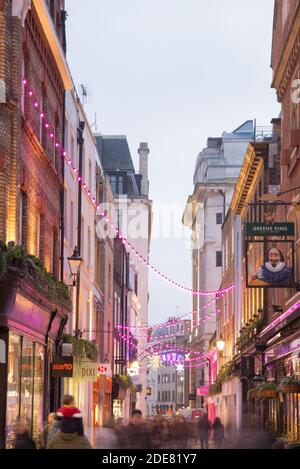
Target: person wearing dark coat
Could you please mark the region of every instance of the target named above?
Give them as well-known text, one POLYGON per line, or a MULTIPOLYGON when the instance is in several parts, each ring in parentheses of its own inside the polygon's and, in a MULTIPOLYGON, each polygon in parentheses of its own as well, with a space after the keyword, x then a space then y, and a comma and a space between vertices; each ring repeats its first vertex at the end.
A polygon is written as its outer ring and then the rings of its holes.
POLYGON ((93 449, 88 439, 84 435, 80 435, 77 430, 76 423, 75 419, 68 417, 62 417, 60 425, 60 430, 57 432, 55 434, 48 444, 46 449, 93 449))
POLYGON ((142 412, 137 409, 133 411, 131 420, 130 424, 126 426, 123 432, 123 435, 126 439, 126 448, 135 449, 152 449, 152 441, 149 429, 144 422, 142 416, 142 412))
POLYGON ((216 417, 212 426, 213 432, 213 436, 216 447, 219 448, 222 446, 224 439, 225 434, 224 430, 224 426, 221 421, 220 418, 216 417))
POLYGON ((200 438, 201 445, 201 449, 208 449, 209 445, 208 444, 209 437, 209 433, 211 429, 211 424, 206 413, 200 419, 198 423, 199 438, 200 438))
POLYGON ((28 422, 24 419, 18 419, 15 430, 15 439, 13 443, 13 449, 37 449, 36 445, 34 441, 30 436, 28 429, 28 422))

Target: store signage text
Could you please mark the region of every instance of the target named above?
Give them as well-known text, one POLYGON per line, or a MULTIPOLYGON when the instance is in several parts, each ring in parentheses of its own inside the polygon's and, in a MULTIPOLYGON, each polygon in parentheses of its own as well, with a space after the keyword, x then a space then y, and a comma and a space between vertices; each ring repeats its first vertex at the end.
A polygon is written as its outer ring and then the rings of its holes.
POLYGON ((258 223, 246 223, 246 236, 289 236, 294 236, 294 223, 286 223, 278 222, 266 223, 262 223, 256 222, 258 223))
POLYGON ((73 377, 73 357, 70 357, 59 356, 55 357, 51 365, 51 376, 54 377, 65 378, 69 378, 73 377))

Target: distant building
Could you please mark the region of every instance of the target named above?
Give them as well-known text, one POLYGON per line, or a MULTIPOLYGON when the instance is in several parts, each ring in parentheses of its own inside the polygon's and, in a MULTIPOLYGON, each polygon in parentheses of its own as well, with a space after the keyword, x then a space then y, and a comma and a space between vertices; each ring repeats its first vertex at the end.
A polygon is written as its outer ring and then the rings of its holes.
MULTIPOLYGON (((235 186, 249 141, 253 140, 254 132, 254 124, 253 120, 249 120, 230 133, 224 132, 221 138, 208 138, 207 147, 202 150, 197 157, 194 175, 194 191, 188 200, 182 222, 192 230, 192 252, 193 290, 215 291, 219 289, 223 265, 225 260, 222 248, 221 230, 234 190, 235 186)), ((209 348, 209 342, 216 328, 216 305, 213 301, 209 306, 205 305, 215 297, 199 296, 193 296, 193 321, 191 341, 190 346, 200 352, 207 352, 209 348)), ((190 373, 190 395, 197 394, 197 387, 209 384, 207 366, 191 368, 190 373)), ((190 402, 190 407, 200 407, 204 401, 204 397, 197 395, 196 400, 190 402)))
MULTIPOLYGON (((116 223, 124 236, 144 258, 148 260, 151 234, 151 202, 149 198, 148 163, 149 148, 147 143, 141 143, 138 150, 139 156, 139 173, 136 173, 133 163, 126 136, 104 136, 97 133, 95 136, 101 161, 105 174, 108 178, 115 198, 116 210, 116 223)), ((115 281, 114 298, 115 324, 130 325, 130 315, 132 318, 132 310, 136 310, 136 299, 138 299, 139 307, 136 318, 137 324, 144 326, 148 324, 148 271, 147 266, 137 260, 133 253, 127 252, 120 240, 115 239, 115 249, 120 260, 127 265, 123 278, 116 278, 117 273, 115 260, 115 281), (135 276, 134 285, 130 284, 128 274, 130 265, 134 266, 135 276), (129 302, 133 302, 132 307, 129 302)), ((147 364, 145 359, 140 363, 139 384, 137 395, 133 397, 132 402, 128 402, 128 395, 123 404, 116 398, 114 414, 121 413, 126 419, 134 401, 134 406, 146 413, 146 382, 147 364)), ((115 341, 115 346, 119 351, 116 356, 121 353, 122 368, 118 368, 117 361, 114 367, 116 373, 126 374, 129 363, 129 357, 128 342, 124 343, 119 337, 115 341)), ((148 344, 144 339, 139 339, 139 346, 142 350, 148 344)))
POLYGON ((159 329, 154 330, 150 338, 148 350, 153 354, 160 357, 161 364, 158 368, 149 366, 147 381, 149 389, 151 387, 151 394, 147 399, 147 415, 149 416, 161 414, 166 415, 172 415, 176 413, 179 408, 188 407, 188 383, 189 369, 184 364, 190 365, 193 362, 185 362, 186 355, 191 329, 191 320, 183 320, 172 323, 176 318, 169 318, 170 323, 159 329), (184 366, 178 368, 179 363, 184 366))

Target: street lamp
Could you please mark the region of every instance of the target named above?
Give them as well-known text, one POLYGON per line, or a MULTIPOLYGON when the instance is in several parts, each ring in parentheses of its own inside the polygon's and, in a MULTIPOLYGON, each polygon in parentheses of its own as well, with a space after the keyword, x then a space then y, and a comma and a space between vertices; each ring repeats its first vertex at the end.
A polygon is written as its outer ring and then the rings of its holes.
POLYGON ((221 334, 220 339, 218 339, 216 345, 217 345, 217 349, 221 352, 224 350, 225 346, 225 342, 222 337, 222 336, 221 334))
POLYGON ((83 260, 78 251, 77 247, 75 246, 73 254, 69 257, 67 258, 69 265, 70 271, 73 278, 73 285, 71 286, 75 286, 76 285, 76 281, 81 268, 82 260, 83 260))
POLYGON ((82 259, 78 250, 76 246, 75 246, 73 254, 71 257, 68 257, 68 261, 71 274, 73 278, 73 286, 76 286, 76 299, 75 322, 75 337, 78 338, 81 334, 81 332, 79 328, 79 299, 80 277, 80 270, 82 262, 82 259))

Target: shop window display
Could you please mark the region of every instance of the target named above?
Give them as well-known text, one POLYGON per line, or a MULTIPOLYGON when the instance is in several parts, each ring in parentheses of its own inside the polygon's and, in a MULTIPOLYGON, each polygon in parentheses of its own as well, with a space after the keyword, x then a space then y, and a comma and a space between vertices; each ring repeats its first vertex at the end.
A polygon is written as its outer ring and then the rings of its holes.
POLYGON ((20 382, 21 348, 21 338, 18 336, 11 333, 9 335, 8 364, 8 381, 7 404, 7 415, 6 419, 7 423, 6 427, 7 433, 7 447, 10 447, 12 442, 14 438, 14 425, 19 414, 20 382))
POLYGON ((40 434, 43 428, 43 402, 44 380, 44 347, 38 344, 35 344, 34 361, 34 389, 33 412, 33 437, 37 443, 38 442, 40 434))
POLYGON ((21 400, 20 417, 26 419, 32 425, 32 418, 33 392, 33 373, 34 361, 33 357, 34 351, 34 344, 24 337, 23 340, 22 349, 21 372, 22 372, 21 387, 21 400))

